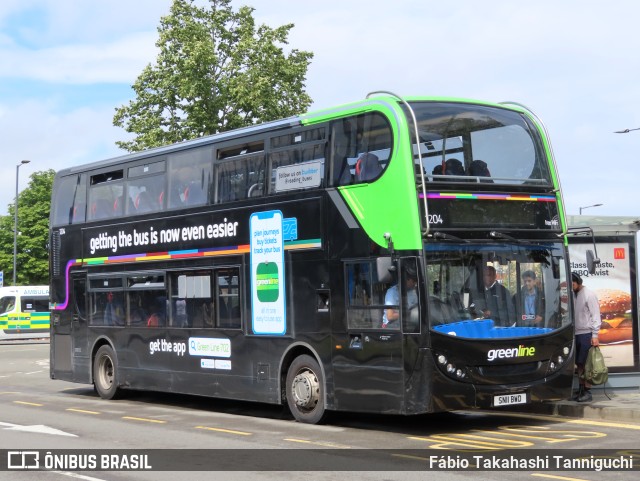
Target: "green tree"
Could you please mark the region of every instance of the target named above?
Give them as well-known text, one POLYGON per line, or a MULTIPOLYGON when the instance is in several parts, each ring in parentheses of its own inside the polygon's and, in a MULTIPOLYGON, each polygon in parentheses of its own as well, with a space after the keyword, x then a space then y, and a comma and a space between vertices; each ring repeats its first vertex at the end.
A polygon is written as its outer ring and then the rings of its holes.
MULTIPOLYGON (((36 172, 31 175, 29 185, 18 195, 18 225, 17 248, 17 285, 49 284, 48 261, 49 255, 47 247, 48 240, 50 202, 53 182, 55 171, 51 170, 36 172)), ((13 254, 15 210, 15 204, 10 204, 8 208, 9 215, 0 218, 0 269, 4 271, 5 286, 12 282, 13 274, 13 254)))
POLYGON ((209 7, 196 7, 193 0, 174 0, 169 15, 162 18, 158 29, 159 39, 155 45, 161 50, 154 65, 147 65, 132 87, 138 98, 117 109, 112 123, 136 135, 132 141, 116 141, 118 146, 129 151, 137 151, 302 113, 311 105, 311 99, 304 90, 307 70, 313 53, 292 49, 287 55, 283 49, 293 24, 284 25, 274 29, 264 25, 256 27, 252 7, 243 6, 237 12, 232 9, 230 0, 209 0, 209 7))

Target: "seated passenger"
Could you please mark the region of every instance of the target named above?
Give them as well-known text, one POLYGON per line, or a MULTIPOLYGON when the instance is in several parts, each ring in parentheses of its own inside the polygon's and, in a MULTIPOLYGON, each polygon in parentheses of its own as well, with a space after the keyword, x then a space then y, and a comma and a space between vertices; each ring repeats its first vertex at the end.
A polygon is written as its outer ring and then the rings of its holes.
POLYGON ((359 182, 363 182, 371 180, 377 177, 383 170, 379 163, 379 158, 374 154, 368 153, 364 153, 357 160, 355 169, 356 175, 356 180, 359 182))
POLYGON ((458 176, 461 175, 465 175, 464 167, 460 160, 453 158, 449 158, 445 163, 445 175, 454 175, 458 176))
POLYGON ((446 175, 465 176, 464 166, 460 160, 454 158, 450 158, 444 162, 444 174, 443 171, 443 164, 439 164, 435 166, 432 172, 433 175, 446 175))
POLYGON ((469 175, 476 177, 486 177, 479 182, 489 183, 493 183, 493 180, 489 179, 485 179, 488 177, 491 177, 491 175, 487 165, 485 161, 479 160, 473 160, 469 168, 469 175))
POLYGON ((151 195, 146 191, 141 191, 136 197, 134 203, 137 213, 145 213, 159 210, 158 209, 158 205, 151 195))
POLYGON ((158 327, 164 325, 164 321, 163 308, 162 303, 158 300, 156 300, 149 306, 150 314, 147 320, 147 327, 158 327))

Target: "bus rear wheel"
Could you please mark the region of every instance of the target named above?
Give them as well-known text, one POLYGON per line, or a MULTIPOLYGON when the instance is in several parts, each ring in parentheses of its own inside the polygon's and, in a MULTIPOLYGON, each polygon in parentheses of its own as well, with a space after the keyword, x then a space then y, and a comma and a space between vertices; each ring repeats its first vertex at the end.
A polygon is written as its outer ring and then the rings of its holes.
POLYGON ((294 360, 288 370, 286 382, 286 397, 288 406, 295 419, 299 422, 314 424, 321 422, 325 414, 325 404, 324 381, 320 367, 314 358, 308 355, 301 355, 294 360))
POLYGON ((102 399, 115 399, 119 395, 117 372, 117 359, 114 351, 109 345, 104 345, 98 349, 93 364, 93 376, 95 389, 102 399))

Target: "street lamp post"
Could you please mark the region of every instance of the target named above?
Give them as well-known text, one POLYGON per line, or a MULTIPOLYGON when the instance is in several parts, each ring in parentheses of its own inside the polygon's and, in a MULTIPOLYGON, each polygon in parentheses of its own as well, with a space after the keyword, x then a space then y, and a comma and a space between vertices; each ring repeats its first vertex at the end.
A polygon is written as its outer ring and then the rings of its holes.
POLYGON ((18 220, 18 205, 19 183, 18 185, 19 177, 19 169, 21 165, 26 164, 30 162, 30 160, 23 160, 18 164, 16 166, 16 189, 15 193, 14 216, 14 230, 13 263, 13 285, 16 286, 17 280, 17 242, 18 220))
POLYGON ((585 209, 589 208, 602 206, 604 204, 598 203, 600 204, 596 204, 587 206, 579 207, 579 212, 581 216, 582 214, 583 209, 585 209))

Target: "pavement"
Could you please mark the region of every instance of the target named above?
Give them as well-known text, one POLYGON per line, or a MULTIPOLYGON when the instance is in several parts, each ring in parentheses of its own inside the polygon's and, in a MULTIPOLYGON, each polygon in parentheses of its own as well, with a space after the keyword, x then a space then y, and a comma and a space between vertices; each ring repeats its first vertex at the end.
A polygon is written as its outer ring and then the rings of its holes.
POLYGON ((569 400, 544 403, 528 406, 528 410, 540 414, 555 415, 576 418, 582 418, 594 420, 603 420, 617 422, 635 422, 640 423, 640 388, 619 388, 614 390, 600 386, 592 386, 591 391, 594 401, 581 403, 569 400))

